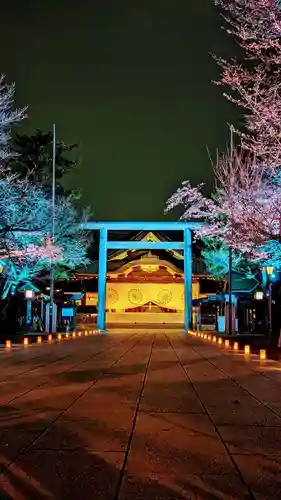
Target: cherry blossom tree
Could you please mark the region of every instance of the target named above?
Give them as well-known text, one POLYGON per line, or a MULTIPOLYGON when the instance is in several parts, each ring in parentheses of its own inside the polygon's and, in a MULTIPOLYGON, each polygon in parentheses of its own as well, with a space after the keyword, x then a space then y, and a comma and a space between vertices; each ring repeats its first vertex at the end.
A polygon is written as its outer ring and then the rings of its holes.
POLYGON ((25 116, 26 108, 22 109, 14 109, 14 102, 15 86, 14 84, 10 85, 6 84, 4 74, 0 78, 0 161, 6 160, 10 158, 13 154, 10 149, 9 144, 11 136, 11 129, 14 125, 22 120, 25 116))
MULTIPOLYGON (((87 262, 87 234, 80 228, 85 219, 85 214, 79 215, 73 203, 74 195, 69 195, 57 197, 54 214, 55 232, 54 238, 52 224, 53 208, 50 194, 40 183, 32 182, 31 174, 13 175, 9 161, 14 156, 14 164, 18 158, 18 153, 11 150, 10 143, 12 127, 24 118, 26 109, 15 109, 14 100, 15 86, 6 84, 4 76, 0 76, 0 257, 2 293, 2 298, 6 298, 11 292, 15 293, 18 286, 28 283, 43 272, 49 270, 52 265, 65 271, 83 265, 87 262)), ((62 146, 59 142, 60 153, 65 151, 62 146)))
POLYGON ((180 188, 168 199, 167 206, 168 211, 177 206, 181 206, 185 208, 180 220, 199 220, 207 222, 195 232, 197 237, 215 239, 221 244, 229 246, 239 253, 247 256, 254 262, 271 260, 273 249, 276 260, 279 248, 281 264, 281 176, 276 169, 263 168, 259 160, 253 155, 242 150, 236 150, 231 154, 227 153, 221 157, 214 167, 215 183, 215 189, 213 195, 209 198, 204 196, 202 192, 203 185, 192 186, 189 181, 184 182, 180 188))
POLYGON ((221 70, 221 76, 217 84, 230 89, 223 94, 226 98, 240 107, 245 111, 245 131, 236 131, 239 135, 242 147, 247 148, 260 158, 267 166, 280 166, 281 162, 281 64, 281 17, 279 0, 217 0, 214 2, 220 6, 227 26, 226 31, 233 36, 238 44, 244 51, 244 59, 242 63, 235 59, 227 60, 220 57, 214 56, 221 70))
POLYGON ((12 175, 8 175, 3 169, 0 173, 0 263, 2 267, 2 297, 6 297, 11 291, 15 292, 17 287, 34 278, 44 271, 48 270, 53 264, 64 269, 71 269, 83 265, 87 262, 87 234, 81 230, 81 224, 86 219, 78 214, 72 202, 71 197, 58 199, 55 209, 55 238, 52 240, 52 203, 50 198, 43 188, 29 183, 28 178, 22 180, 12 175))

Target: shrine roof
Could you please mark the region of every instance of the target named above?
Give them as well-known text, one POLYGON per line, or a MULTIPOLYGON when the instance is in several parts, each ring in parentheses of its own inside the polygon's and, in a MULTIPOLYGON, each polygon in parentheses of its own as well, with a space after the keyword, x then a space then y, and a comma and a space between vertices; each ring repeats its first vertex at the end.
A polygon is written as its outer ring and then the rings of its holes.
MULTIPOLYGON (((108 252, 107 270, 109 273, 113 273, 119 270, 121 271, 124 267, 134 263, 148 254, 148 250, 112 250, 108 252)), ((184 261, 183 251, 179 250, 153 250, 153 255, 156 259, 160 260, 159 265, 164 266, 168 265, 174 268, 174 272, 183 273, 184 261)), ((132 241, 148 241, 152 242, 182 240, 182 232, 173 232, 172 235, 173 239, 171 240, 167 235, 157 231, 140 231, 131 238, 132 241)), ((98 259, 93 261, 85 267, 77 269, 75 274, 92 275, 98 275, 98 259)), ((113 233, 111 240, 128 240, 128 235, 127 234, 113 233)), ((199 272, 194 269, 194 274, 207 274, 202 271, 199 272)))
MULTIPOLYGON (((254 277, 249 277, 242 273, 234 270, 232 273, 232 292, 238 294, 248 293, 252 293, 257 287, 259 285, 259 281, 254 277)), ((228 292, 228 280, 226 283, 226 290, 224 291, 228 292)))

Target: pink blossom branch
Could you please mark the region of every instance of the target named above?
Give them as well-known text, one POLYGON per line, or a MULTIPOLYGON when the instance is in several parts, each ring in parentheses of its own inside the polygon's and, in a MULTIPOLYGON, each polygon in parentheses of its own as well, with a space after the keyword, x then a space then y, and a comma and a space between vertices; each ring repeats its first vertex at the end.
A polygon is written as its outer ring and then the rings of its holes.
POLYGON ((245 59, 252 59, 252 64, 247 66, 239 64, 236 60, 227 60, 213 55, 221 70, 221 76, 217 84, 230 89, 229 91, 224 91, 224 97, 245 110, 245 122, 246 132, 236 131, 240 138, 242 146, 253 152, 269 165, 276 166, 281 165, 281 74, 280 70, 281 64, 281 16, 278 0, 219 0, 215 3, 221 6, 227 26, 227 32, 234 36, 239 45, 245 50, 245 59))
POLYGON ((218 163, 214 168, 214 172, 216 180, 216 187, 214 195, 210 198, 204 197, 201 191, 202 185, 192 187, 189 181, 184 183, 167 202, 167 211, 179 205, 184 207, 184 212, 181 218, 185 220, 199 219, 208 222, 196 232, 197 236, 202 238, 207 237, 217 239, 235 249, 248 254, 257 253, 257 248, 269 241, 281 241, 280 229, 281 211, 281 177, 276 176, 276 170, 263 167, 258 159, 253 155, 244 150, 235 151, 231 154, 227 153, 221 157, 218 163))
POLYGON ((45 244, 41 246, 32 244, 27 245, 26 249, 16 250, 11 250, 9 253, 9 258, 16 259, 22 262, 26 260, 46 260, 51 262, 55 260, 59 260, 63 249, 57 246, 53 245, 51 237, 46 237, 45 244))

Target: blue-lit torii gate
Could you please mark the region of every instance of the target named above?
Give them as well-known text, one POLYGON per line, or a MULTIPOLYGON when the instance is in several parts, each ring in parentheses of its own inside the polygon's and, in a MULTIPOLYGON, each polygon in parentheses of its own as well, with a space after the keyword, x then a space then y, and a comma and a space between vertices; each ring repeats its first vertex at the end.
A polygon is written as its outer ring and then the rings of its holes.
POLYGON ((104 332, 106 329, 106 286, 107 264, 107 251, 119 249, 130 250, 182 250, 184 254, 184 325, 186 330, 190 328, 192 309, 192 249, 191 230, 200 228, 202 224, 194 222, 85 222, 82 227, 86 230, 99 230, 100 234, 98 277, 98 308, 97 327, 104 332), (154 242, 140 241, 110 241, 108 238, 108 231, 183 231, 183 242, 165 241, 154 242))

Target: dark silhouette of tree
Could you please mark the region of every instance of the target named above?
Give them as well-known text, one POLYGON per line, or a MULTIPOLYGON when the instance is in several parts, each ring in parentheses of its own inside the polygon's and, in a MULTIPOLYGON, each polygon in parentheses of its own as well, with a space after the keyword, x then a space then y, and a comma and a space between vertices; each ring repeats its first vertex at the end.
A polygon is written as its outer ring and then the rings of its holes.
MULTIPOLYGON (((7 166, 11 169, 12 173, 16 173, 21 178, 29 178, 31 183, 38 184, 48 191, 52 189, 52 173, 53 151, 53 140, 52 131, 44 132, 38 129, 34 135, 18 134, 14 137, 13 146, 13 151, 18 155, 8 160, 7 166)), ((67 145, 59 139, 56 143, 56 195, 66 195, 70 194, 64 185, 62 181, 65 175, 73 170, 77 164, 77 154, 78 144, 67 145)))

